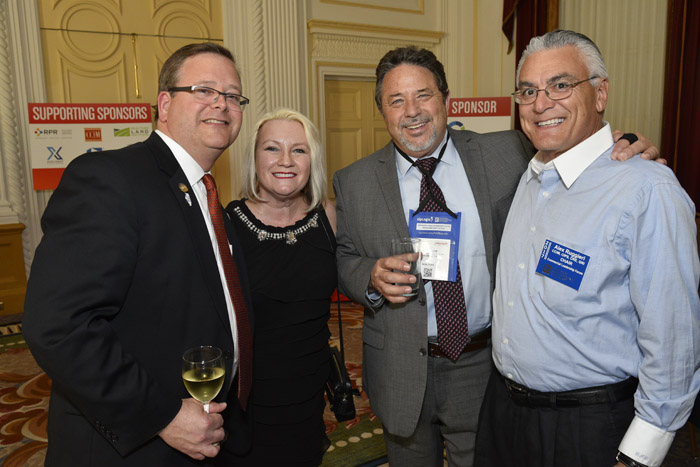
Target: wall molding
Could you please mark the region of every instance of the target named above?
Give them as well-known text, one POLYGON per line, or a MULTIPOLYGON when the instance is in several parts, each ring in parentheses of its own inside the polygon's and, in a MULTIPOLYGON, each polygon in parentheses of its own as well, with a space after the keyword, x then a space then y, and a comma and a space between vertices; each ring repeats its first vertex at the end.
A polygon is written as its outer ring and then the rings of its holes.
MULTIPOLYGON (((0 166, 0 184, 8 188, 6 192, 10 209, 16 216, 11 217, 27 226, 22 234, 22 241, 25 269, 28 274, 36 247, 41 239, 40 218, 51 194, 50 191, 33 191, 29 150, 29 141, 26 132, 28 117, 27 104, 31 102, 45 102, 46 96, 37 3, 20 0, 8 0, 2 3, 1 11, 4 17, 0 24, 0 33, 6 40, 0 52, 7 55, 3 58, 7 63, 0 66, 3 84, 8 83, 14 91, 11 95, 2 96, 6 104, 0 112, 0 121, 2 144, 2 158, 3 162, 0 166)), ((5 224, 8 218, 0 215, 0 223, 5 224)), ((5 192, 4 188, 0 185, 0 192, 5 192)))
POLYGON ((431 31, 327 21, 309 20, 307 26, 309 37, 311 64, 310 82, 311 98, 309 117, 318 125, 320 133, 325 141, 326 127, 324 85, 326 79, 330 77, 341 77, 374 80, 376 65, 387 51, 401 46, 414 45, 435 51, 444 35, 442 31, 431 31))

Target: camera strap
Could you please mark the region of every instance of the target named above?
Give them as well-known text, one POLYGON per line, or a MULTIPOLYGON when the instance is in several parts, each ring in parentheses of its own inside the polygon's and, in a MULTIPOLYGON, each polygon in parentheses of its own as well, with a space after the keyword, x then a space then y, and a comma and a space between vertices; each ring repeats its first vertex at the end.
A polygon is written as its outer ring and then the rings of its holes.
POLYGON ((340 296, 340 292, 336 286, 336 300, 338 312, 338 322, 339 332, 340 348, 340 352, 342 363, 345 368, 345 363, 344 342, 342 332, 342 319, 341 315, 340 296))

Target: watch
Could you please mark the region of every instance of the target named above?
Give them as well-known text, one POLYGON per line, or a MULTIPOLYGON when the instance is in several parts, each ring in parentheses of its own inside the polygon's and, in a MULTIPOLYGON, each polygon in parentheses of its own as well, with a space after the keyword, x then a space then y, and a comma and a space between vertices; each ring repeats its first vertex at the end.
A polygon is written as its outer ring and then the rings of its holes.
POLYGON ((649 467, 644 464, 642 464, 632 459, 628 456, 623 453, 618 451, 616 458, 617 461, 622 463, 628 467, 649 467))

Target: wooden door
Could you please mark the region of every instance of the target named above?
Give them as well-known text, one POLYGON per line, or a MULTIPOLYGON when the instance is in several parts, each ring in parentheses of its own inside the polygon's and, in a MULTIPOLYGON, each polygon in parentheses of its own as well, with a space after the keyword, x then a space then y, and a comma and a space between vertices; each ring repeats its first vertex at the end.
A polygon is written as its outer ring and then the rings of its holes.
POLYGON ((329 193, 330 199, 335 199, 332 187, 332 177, 335 172, 368 155, 386 145, 391 138, 385 128, 384 121, 374 102, 375 81, 367 81, 336 79, 326 79, 324 84, 325 98, 327 171, 328 175, 329 193))
MULTIPOLYGON (((161 66, 170 54, 183 45, 195 42, 213 41, 223 44, 222 0, 145 1, 141 0, 100 1, 94 0, 38 0, 48 102, 67 103, 145 103, 156 105, 158 90, 157 82, 161 66)), ((218 182, 221 200, 232 200, 229 170, 229 159, 227 151, 221 156, 212 170, 218 182)))

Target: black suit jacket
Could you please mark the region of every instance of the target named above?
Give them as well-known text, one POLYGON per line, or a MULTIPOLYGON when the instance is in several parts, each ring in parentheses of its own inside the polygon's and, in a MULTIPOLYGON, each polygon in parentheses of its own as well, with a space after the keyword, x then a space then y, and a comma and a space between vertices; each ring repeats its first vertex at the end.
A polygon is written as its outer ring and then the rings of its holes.
MULTIPOLYGON (((160 137, 154 133, 147 140, 120 150, 82 155, 69 165, 42 218, 43 238, 37 249, 28 283, 22 331, 34 356, 53 381, 49 413, 47 465, 186 465, 198 463, 166 445, 156 434, 177 415, 183 398, 189 397, 181 380, 181 357, 184 350, 195 345, 215 345, 222 349, 230 365, 234 347, 224 294, 212 246, 197 199, 175 157, 160 137), (191 205, 179 185, 187 185, 191 205)), ((217 401, 227 400, 229 405, 225 414, 229 436, 224 448, 244 452, 250 444, 250 414, 242 412, 236 396, 236 387, 229 374, 217 401)), ((233 227, 226 225, 251 318, 252 310, 245 265, 233 227)))

